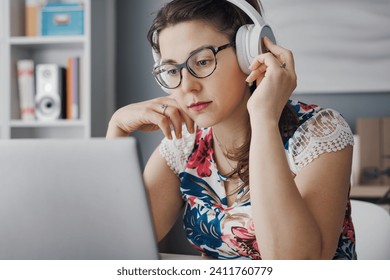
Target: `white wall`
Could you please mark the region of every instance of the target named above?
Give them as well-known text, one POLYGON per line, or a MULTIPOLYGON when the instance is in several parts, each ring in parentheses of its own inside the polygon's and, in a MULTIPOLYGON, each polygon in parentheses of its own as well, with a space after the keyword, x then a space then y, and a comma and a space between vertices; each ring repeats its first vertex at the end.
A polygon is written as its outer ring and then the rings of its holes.
POLYGON ((277 41, 293 51, 296 59, 296 69, 299 79, 299 83, 296 91, 301 93, 332 92, 353 92, 390 91, 390 81, 389 77, 390 61, 390 0, 297 0, 293 1, 277 0, 262 0, 265 11, 265 16, 275 32, 277 41))
POLYGON ((266 18, 276 34, 276 38, 279 44, 293 51, 296 63, 296 69, 298 77, 298 85, 294 98, 310 103, 318 104, 324 107, 331 107, 341 112, 355 132, 355 122, 358 117, 371 117, 390 116, 390 28, 390 0, 298 0, 294 1, 274 0, 262 0, 266 18))

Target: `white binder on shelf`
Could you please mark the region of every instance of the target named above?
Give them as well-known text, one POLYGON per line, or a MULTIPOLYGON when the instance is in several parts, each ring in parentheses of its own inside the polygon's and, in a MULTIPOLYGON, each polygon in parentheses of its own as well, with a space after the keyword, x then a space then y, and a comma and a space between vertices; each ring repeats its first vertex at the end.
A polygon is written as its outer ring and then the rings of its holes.
POLYGON ((22 120, 35 120, 35 110, 34 97, 35 93, 34 86, 34 62, 29 59, 24 60, 17 60, 18 90, 19 94, 20 114, 22 120))

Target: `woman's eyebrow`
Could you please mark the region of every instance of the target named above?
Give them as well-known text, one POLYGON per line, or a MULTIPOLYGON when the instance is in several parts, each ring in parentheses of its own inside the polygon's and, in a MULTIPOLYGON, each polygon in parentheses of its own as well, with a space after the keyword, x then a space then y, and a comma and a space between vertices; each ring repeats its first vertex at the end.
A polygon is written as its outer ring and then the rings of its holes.
POLYGON ((163 64, 167 63, 171 64, 175 64, 177 62, 175 60, 171 59, 166 59, 165 61, 165 59, 160 62, 163 64))
MULTIPOLYGON (((207 47, 211 47, 213 46, 209 44, 205 44, 203 45, 192 51, 191 51, 187 57, 187 59, 192 55, 202 49, 207 47)), ((171 59, 165 59, 160 62, 162 63, 169 63, 173 64, 178 63, 175 60, 171 59)))

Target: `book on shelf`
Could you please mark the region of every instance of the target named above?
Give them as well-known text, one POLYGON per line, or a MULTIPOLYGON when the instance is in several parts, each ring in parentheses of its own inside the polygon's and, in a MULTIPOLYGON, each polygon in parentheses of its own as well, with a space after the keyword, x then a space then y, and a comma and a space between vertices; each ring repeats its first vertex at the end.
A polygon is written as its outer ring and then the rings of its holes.
POLYGON ((80 61, 80 57, 75 56, 67 57, 66 76, 66 119, 72 120, 73 119, 80 119, 80 61))
POLYGON ((33 60, 27 59, 17 61, 17 69, 18 91, 19 95, 20 115, 22 120, 35 120, 35 104, 34 100, 35 96, 34 81, 34 64, 33 60))
POLYGON ((40 35, 40 10, 43 5, 46 1, 42 0, 25 0, 25 35, 28 36, 36 36, 40 35))

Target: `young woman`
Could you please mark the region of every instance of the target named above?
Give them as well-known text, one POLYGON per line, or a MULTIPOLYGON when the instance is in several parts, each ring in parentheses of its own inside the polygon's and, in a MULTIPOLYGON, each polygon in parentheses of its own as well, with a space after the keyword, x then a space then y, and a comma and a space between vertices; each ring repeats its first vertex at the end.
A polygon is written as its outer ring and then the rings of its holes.
MULTIPOLYGON (((243 257, 257 259, 356 259, 354 234, 349 200, 350 178, 353 138, 350 128, 337 111, 289 100, 297 82, 292 52, 264 38, 264 43, 269 52, 258 55, 251 65, 249 77, 239 68, 234 41, 238 27, 252 22, 245 13, 229 2, 218 0, 173 0, 159 11, 148 34, 152 47, 160 57, 153 72, 159 84, 170 91, 168 95, 123 107, 116 111, 109 124, 107 138, 124 137, 135 131, 150 131, 161 129, 166 136, 147 162, 144 172, 145 183, 148 189, 158 239, 162 239, 174 224, 180 211, 184 207, 184 229, 190 242, 207 256, 228 259, 243 257)), ((251 4, 260 12, 258 1, 247 0, 251 4)))

